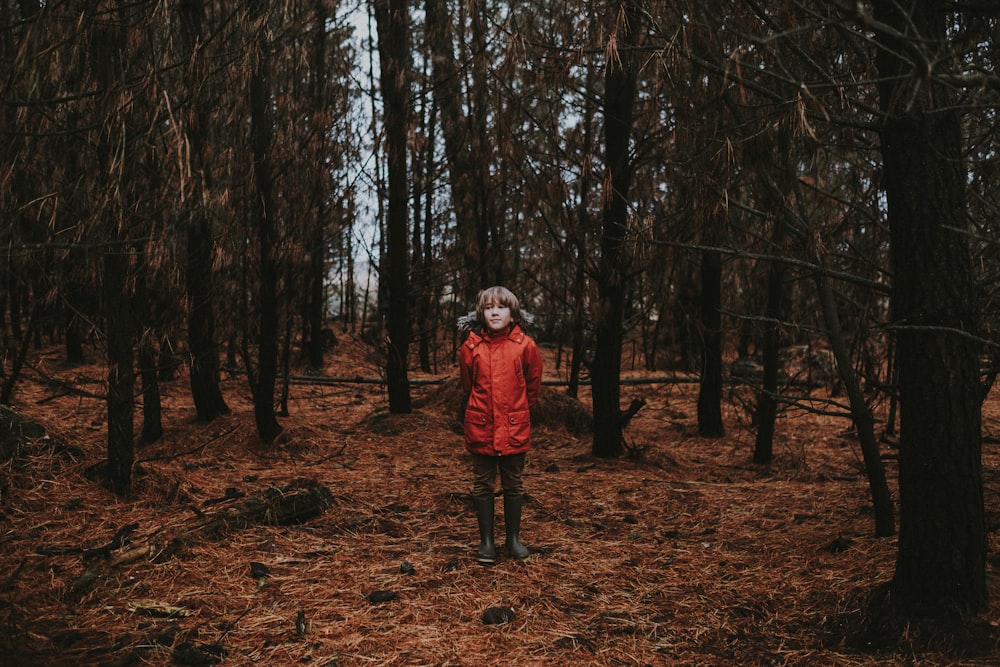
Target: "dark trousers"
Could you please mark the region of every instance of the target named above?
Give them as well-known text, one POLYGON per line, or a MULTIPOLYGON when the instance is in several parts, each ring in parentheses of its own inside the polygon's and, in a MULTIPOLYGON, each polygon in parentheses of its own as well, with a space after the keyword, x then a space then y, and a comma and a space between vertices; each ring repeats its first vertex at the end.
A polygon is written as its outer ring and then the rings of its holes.
POLYGON ((522 453, 508 456, 495 456, 472 454, 473 466, 473 496, 493 496, 497 474, 499 470, 504 497, 517 498, 524 495, 523 476, 526 454, 522 453))

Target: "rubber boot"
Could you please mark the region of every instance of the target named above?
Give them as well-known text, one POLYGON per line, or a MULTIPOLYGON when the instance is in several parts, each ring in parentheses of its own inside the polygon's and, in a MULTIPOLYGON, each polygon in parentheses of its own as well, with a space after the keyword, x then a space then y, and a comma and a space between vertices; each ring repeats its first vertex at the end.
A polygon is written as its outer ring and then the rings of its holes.
POLYGON ((495 515, 494 496, 473 496, 473 502, 477 518, 481 543, 475 554, 475 560, 480 563, 491 564, 497 562, 497 555, 494 540, 494 523, 495 515))
POLYGON ((531 556, 528 548, 520 542, 519 536, 523 503, 523 496, 508 497, 504 496, 504 514, 506 538, 506 550, 511 558, 522 560, 531 556))

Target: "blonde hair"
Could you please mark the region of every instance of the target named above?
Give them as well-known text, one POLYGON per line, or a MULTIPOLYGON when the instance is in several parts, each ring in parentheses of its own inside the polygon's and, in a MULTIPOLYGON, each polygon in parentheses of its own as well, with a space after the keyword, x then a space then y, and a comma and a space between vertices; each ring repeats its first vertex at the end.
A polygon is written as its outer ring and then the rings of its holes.
POLYGON ((476 316, 479 323, 485 324, 484 310, 493 303, 510 309, 512 321, 517 324, 522 324, 524 319, 521 310, 519 301, 515 295, 509 290, 502 286, 493 286, 480 291, 477 299, 476 316))

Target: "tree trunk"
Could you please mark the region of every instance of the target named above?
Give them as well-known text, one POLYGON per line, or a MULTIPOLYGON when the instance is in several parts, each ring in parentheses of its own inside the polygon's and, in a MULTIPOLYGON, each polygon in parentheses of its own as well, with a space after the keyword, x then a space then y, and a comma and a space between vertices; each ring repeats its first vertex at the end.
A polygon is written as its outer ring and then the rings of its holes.
POLYGON ((620 374, 628 268, 625 247, 627 231, 628 201, 632 173, 629 152, 636 92, 637 56, 634 51, 639 31, 639 11, 634 0, 612 4, 610 22, 612 31, 617 37, 617 51, 609 56, 606 64, 604 101, 606 168, 602 231, 598 275, 598 311, 595 318, 596 339, 592 375, 592 387, 594 423, 593 454, 600 457, 620 456, 624 450, 620 401, 620 374))
POLYGON ((132 334, 134 324, 126 289, 128 265, 127 255, 118 248, 104 254, 104 271, 108 352, 107 425, 108 481, 110 490, 122 497, 128 497, 131 492, 131 474, 134 461, 134 442, 133 425, 134 403, 133 393, 134 385, 132 334))
MULTIPOLYGON (((213 255, 214 245, 211 224, 202 204, 208 184, 209 166, 202 162, 208 151, 206 133, 209 125, 208 110, 196 101, 191 106, 186 129, 186 139, 191 144, 190 159, 195 162, 191 171, 198 176, 192 184, 186 223, 185 287, 188 300, 187 335, 190 368, 189 373, 192 398, 198 419, 207 422, 229 412, 219 385, 219 350, 216 342, 213 299, 214 289, 213 255)), ((198 50, 201 46, 203 13, 202 3, 198 0, 180 4, 178 9, 185 43, 185 51, 192 59, 191 81, 198 81, 203 71, 198 50)))
MULTIPOLYGON (((754 420, 758 429, 755 442, 753 462, 757 464, 769 464, 773 457, 773 445, 778 403, 778 380, 780 361, 780 343, 782 323, 786 320, 783 305, 783 295, 786 267, 783 262, 772 260, 768 268, 767 294, 762 349, 763 376, 754 420)), ((782 252, 790 223, 788 219, 791 199, 796 177, 796 166, 792 157, 792 131, 786 124, 777 126, 775 133, 762 135, 758 139, 767 143, 757 154, 758 159, 768 160, 759 167, 760 194, 766 211, 771 215, 773 224, 771 246, 777 256, 782 252)))
POLYGON ((909 2, 905 12, 895 0, 879 0, 875 5, 878 18, 896 32, 878 32, 881 47, 877 55, 883 116, 880 130, 889 225, 893 282, 892 309, 900 399, 900 450, 899 473, 900 526, 896 568, 891 587, 894 603, 907 615, 954 619, 986 610, 988 600, 986 573, 987 535, 983 499, 977 329, 978 318, 968 242, 961 123, 951 86, 926 78, 928 71, 911 64, 915 48, 927 62, 950 62, 929 50, 947 44, 952 17, 947 1, 909 2))
POLYGON ((873 502, 875 517, 875 534, 879 537, 886 537, 895 533, 895 526, 893 502, 888 486, 875 433, 873 416, 859 384, 843 333, 832 288, 824 275, 818 273, 816 280, 828 341, 836 361, 838 373, 847 393, 853 422, 857 431, 873 502))
MULTIPOLYGON (((780 328, 782 316, 781 302, 785 268, 780 262, 774 261, 769 265, 762 351, 763 376, 761 389, 758 393, 755 420, 758 430, 756 435, 753 462, 757 464, 769 464, 773 457, 773 442, 777 412, 780 328)), ((781 227, 782 223, 780 219, 775 221, 775 247, 780 247, 781 227)))
MULTIPOLYGON (((697 413, 699 434, 703 437, 720 438, 725 435, 721 406, 723 386, 722 349, 722 325, 721 308, 722 260, 720 252, 713 250, 706 250, 701 253, 701 275, 702 291, 701 298, 702 366, 697 403, 697 413)), ((710 220, 706 223, 710 225, 717 220, 710 220)))
POLYGON ((273 168, 271 158, 272 126, 269 112, 268 71, 270 54, 266 38, 267 8, 260 0, 253 0, 249 5, 251 16, 259 20, 262 28, 258 34, 260 51, 251 74, 249 90, 249 102, 251 114, 250 130, 253 153, 253 178, 255 189, 251 210, 258 243, 258 334, 257 373, 252 382, 255 421, 259 437, 266 443, 273 442, 283 430, 276 418, 274 399, 278 365, 278 306, 277 297, 278 271, 276 253, 278 244, 277 223, 275 212, 273 168))
POLYGON ((189 306, 187 322, 188 344, 190 359, 190 382, 192 398, 198 419, 207 422, 229 412, 228 406, 223 398, 219 384, 218 362, 218 350, 215 338, 214 316, 212 298, 213 293, 212 260, 213 245, 209 223, 202 212, 194 212, 187 228, 187 260, 185 278, 189 306))
MULTIPOLYGON (((308 250, 308 266, 305 282, 303 318, 305 357, 310 369, 319 372, 323 369, 325 345, 324 328, 326 316, 326 299, 325 290, 328 260, 328 234, 330 206, 329 175, 326 170, 316 169, 312 175, 310 191, 310 212, 315 218, 311 225, 311 240, 308 250)), ((328 94, 327 37, 326 23, 328 19, 323 0, 314 0, 315 23, 309 89, 309 96, 317 111, 313 120, 317 127, 313 128, 321 152, 325 154, 327 150, 327 128, 322 126, 330 121, 328 94)))
POLYGON ((407 150, 409 51, 408 16, 406 0, 377 0, 376 11, 381 67, 381 79, 385 107, 386 145, 388 168, 387 255, 383 264, 382 278, 387 281, 388 312, 387 317, 388 346, 386 361, 386 375, 390 413, 409 413, 412 409, 407 368, 408 349, 410 334, 409 311, 407 150))

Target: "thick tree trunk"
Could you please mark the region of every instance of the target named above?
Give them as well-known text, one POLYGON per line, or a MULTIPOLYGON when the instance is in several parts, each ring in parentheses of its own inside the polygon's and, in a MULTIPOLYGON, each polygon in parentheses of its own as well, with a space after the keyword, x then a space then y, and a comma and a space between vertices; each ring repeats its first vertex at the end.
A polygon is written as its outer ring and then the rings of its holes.
MULTIPOLYGON (((190 365, 189 376, 193 403, 199 420, 207 422, 230 412, 219 386, 219 349, 215 338, 213 253, 214 243, 210 221, 201 204, 204 198, 204 190, 209 187, 208 176, 210 169, 203 161, 206 153, 206 129, 209 123, 204 105, 194 101, 188 116, 186 140, 191 144, 192 173, 198 175, 193 183, 186 225, 185 287, 188 299, 187 338, 190 365)), ((197 51, 201 47, 203 12, 201 0, 194 0, 178 6, 186 51, 191 54, 192 62, 191 81, 198 81, 202 73, 201 61, 197 51)))
MULTIPOLYGON (((259 437, 266 443, 273 442, 283 430, 276 418, 274 399, 278 365, 278 306, 277 297, 278 271, 276 254, 278 242, 277 222, 275 218, 274 181, 271 157, 272 129, 269 109, 268 72, 270 54, 264 36, 267 30, 261 30, 261 52, 256 59, 249 86, 249 102, 251 114, 250 128, 253 154, 253 178, 256 191, 251 208, 258 245, 258 332, 257 373, 252 382, 255 421, 259 437)), ((251 13, 265 25, 267 8, 260 0, 255 0, 249 4, 251 13)))
POLYGON ((908 60, 916 48, 928 62, 950 62, 932 51, 938 45, 946 45, 951 16, 945 1, 897 3, 893 0, 875 2, 878 18, 896 31, 877 35, 882 45, 877 57, 880 78, 881 144, 890 230, 893 277, 892 312, 896 341, 900 399, 899 544, 892 587, 893 600, 906 614, 956 619, 987 608, 986 556, 987 540, 982 480, 980 394, 978 373, 977 312, 967 235, 965 188, 960 117, 949 84, 937 84, 908 60))
POLYGON ((376 10, 381 66, 381 78, 385 107, 386 142, 388 161, 388 213, 386 255, 381 278, 387 282, 388 309, 387 320, 388 342, 386 369, 389 409, 393 413, 408 413, 412 410, 407 364, 410 333, 409 310, 408 243, 408 194, 407 171, 408 73, 409 53, 408 16, 406 0, 378 0, 376 10))
POLYGON ((610 21, 619 49, 606 62, 604 108, 605 124, 606 176, 598 280, 598 301, 595 319, 596 338, 592 375, 592 389, 594 422, 593 455, 603 457, 619 456, 624 450, 622 416, 620 404, 620 378, 627 276, 628 272, 626 249, 628 202, 632 172, 629 156, 636 88, 636 55, 633 51, 639 30, 639 11, 634 1, 612 4, 610 21))

